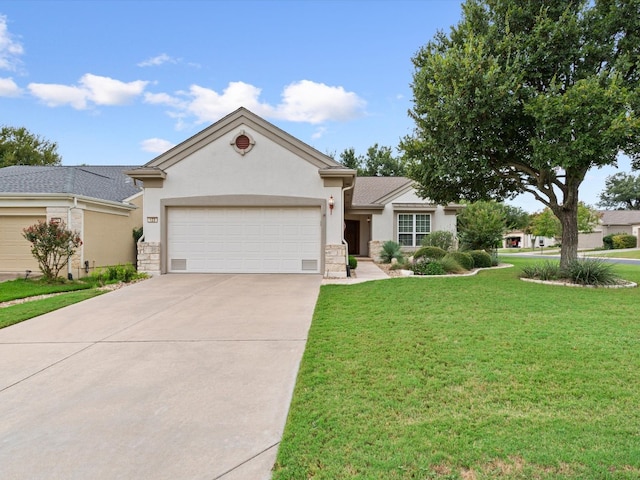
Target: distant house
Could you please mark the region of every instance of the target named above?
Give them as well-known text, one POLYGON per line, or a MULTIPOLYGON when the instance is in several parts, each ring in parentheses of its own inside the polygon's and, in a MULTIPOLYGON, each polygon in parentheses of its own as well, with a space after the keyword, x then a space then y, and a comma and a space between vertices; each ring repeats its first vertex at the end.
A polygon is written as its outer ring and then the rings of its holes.
POLYGON ((602 215, 600 223, 602 227, 603 237, 610 234, 623 233, 630 234, 640 238, 640 210, 604 210, 599 212, 602 215))
POLYGON ((135 263, 136 253, 132 230, 142 226, 142 188, 122 172, 134 167, 127 166, 11 166, 0 169, 0 272, 24 274, 26 270, 37 271, 38 266, 30 251, 30 245, 22 235, 23 229, 40 221, 63 221, 71 230, 78 231, 84 243, 73 258, 68 272, 77 277, 85 275, 87 270, 95 267, 126 263, 135 263))
POLYGON ((141 167, 126 172, 133 178, 144 181, 144 241, 139 243, 139 269, 154 274, 189 272, 218 273, 306 273, 337 277, 346 277, 347 253, 376 256, 385 240, 395 240, 409 249, 419 245, 421 238, 436 229, 455 231, 457 206, 439 206, 425 201, 416 196, 412 181, 405 178, 356 178, 356 171, 347 168, 244 108, 240 108, 141 167))

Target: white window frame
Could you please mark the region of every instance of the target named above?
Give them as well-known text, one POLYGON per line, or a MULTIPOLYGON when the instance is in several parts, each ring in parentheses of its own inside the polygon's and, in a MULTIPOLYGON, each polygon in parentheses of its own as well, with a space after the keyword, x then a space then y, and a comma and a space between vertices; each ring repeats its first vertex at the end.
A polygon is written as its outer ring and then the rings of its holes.
POLYGON ((431 233, 431 213, 397 213, 397 242, 404 247, 416 247, 420 246, 423 237, 431 233), (418 221, 418 217, 427 217, 428 221, 425 229, 424 227, 420 227, 418 221), (402 217, 410 217, 411 222, 410 226, 406 224, 401 226, 401 219, 405 220, 407 219, 402 217), (409 234, 411 237, 411 244, 402 243, 409 234), (402 241, 401 236, 406 236, 402 241))

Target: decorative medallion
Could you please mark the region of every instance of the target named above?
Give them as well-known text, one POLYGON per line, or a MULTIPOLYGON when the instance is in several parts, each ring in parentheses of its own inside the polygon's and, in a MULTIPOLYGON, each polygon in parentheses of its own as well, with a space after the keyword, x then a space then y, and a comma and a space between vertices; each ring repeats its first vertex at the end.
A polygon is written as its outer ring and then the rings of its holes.
POLYGON ((242 129, 233 139, 230 143, 233 147, 235 151, 242 155, 244 155, 250 151, 254 147, 255 142, 251 136, 242 129))

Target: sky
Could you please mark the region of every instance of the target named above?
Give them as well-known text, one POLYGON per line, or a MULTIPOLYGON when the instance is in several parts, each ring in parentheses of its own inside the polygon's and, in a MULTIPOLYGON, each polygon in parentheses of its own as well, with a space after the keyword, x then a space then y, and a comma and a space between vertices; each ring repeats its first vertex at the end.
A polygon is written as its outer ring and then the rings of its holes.
MULTIPOLYGON (((171 147, 182 142, 243 105, 250 110, 323 153, 338 157, 348 147, 363 155, 374 144, 396 148, 401 138, 412 133, 413 124, 407 113, 412 105, 412 56, 440 30, 446 32, 460 20, 461 9, 459 0, 290 0, 286 1, 210 0, 116 0, 106 1, 4 0, 0 5, 0 126, 26 127, 29 131, 57 144, 63 165, 143 165, 171 147)), ((608 176, 618 171, 630 172, 629 159, 622 158, 618 167, 590 171, 581 189, 581 200, 594 206, 608 176)), ((531 212, 542 210, 543 206, 526 194, 509 203, 531 212)))

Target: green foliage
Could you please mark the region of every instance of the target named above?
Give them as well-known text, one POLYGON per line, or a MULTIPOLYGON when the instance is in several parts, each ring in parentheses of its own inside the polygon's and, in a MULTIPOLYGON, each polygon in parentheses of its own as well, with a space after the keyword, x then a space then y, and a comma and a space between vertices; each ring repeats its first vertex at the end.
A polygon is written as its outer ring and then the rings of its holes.
POLYGON ((413 255, 414 261, 423 258, 439 259, 443 257, 447 254, 446 250, 436 246, 425 246, 418 249, 413 255))
POLYGON ((356 257, 349 254, 348 259, 349 266, 351 270, 355 270, 357 268, 358 262, 356 257))
POLYGON ((397 242, 391 241, 387 241, 382 245, 382 249, 380 255, 381 261, 384 263, 391 263, 392 259, 396 259, 400 264, 405 259, 401 251, 401 246, 397 242))
MULTIPOLYGON (((562 236, 562 227, 559 219, 550 208, 546 208, 542 211, 532 215, 529 230, 534 237, 541 237, 554 238, 558 241, 562 236)), ((577 217, 578 232, 591 233, 598 224, 601 215, 593 208, 583 202, 578 202, 577 217)))
POLYGON ((21 278, 16 280, 0 282, 0 302, 5 302, 13 300, 26 298, 41 295, 81 290, 91 287, 85 283, 75 281, 53 282, 46 281, 44 278, 35 280, 21 278))
POLYGON ((614 265, 598 258, 584 258, 571 261, 568 266, 563 272, 563 277, 569 279, 576 284, 598 286, 613 285, 618 283, 620 279, 613 271, 614 265))
POLYGON ((434 231, 429 234, 423 237, 421 243, 422 246, 433 246, 438 247, 446 251, 452 249, 454 245, 455 238, 452 232, 446 231, 434 231))
POLYGON ((94 282, 98 284, 105 284, 123 282, 128 283, 134 280, 147 277, 146 274, 137 272, 136 268, 132 264, 129 263, 125 264, 115 265, 97 268, 88 276, 88 281, 94 282))
POLYGON ((466 270, 470 270, 474 268, 474 261, 473 257, 469 253, 463 252, 450 252, 443 258, 451 258, 455 260, 460 266, 466 270))
POLYGON ((545 281, 556 280, 561 277, 561 270, 558 262, 546 260, 545 262, 525 265, 522 269, 522 277, 527 278, 536 279, 545 281))
POLYGON ((141 227, 133 229, 132 234, 135 243, 136 242, 137 243, 143 235, 144 234, 142 225, 141 227))
POLYGON ((476 250, 481 249, 489 251, 497 247, 501 241, 506 229, 505 219, 506 219, 505 213, 501 205, 492 201, 479 201, 468 205, 459 213, 457 218, 458 224, 458 235, 460 242, 460 248, 464 250, 476 250))
POLYGON ((521 208, 506 204, 500 204, 503 210, 505 219, 505 233, 514 230, 526 230, 530 223, 530 214, 521 208))
POLYGON ((464 273, 468 270, 458 262, 457 257, 447 254, 446 256, 436 261, 440 263, 447 273, 456 274, 464 273))
POLYGON ((613 237, 616 235, 620 235, 618 234, 609 234, 603 237, 603 244, 605 249, 612 249, 614 248, 613 243, 613 237))
POLYGON ((640 175, 636 176, 622 172, 607 177, 605 181, 605 189, 600 195, 600 201, 598 205, 604 208, 631 210, 640 210, 640 175))
POLYGON ((410 268, 414 273, 416 275, 443 275, 449 272, 445 269, 442 263, 437 260, 430 259, 426 258, 414 263, 410 268))
POLYGON ((31 249, 31 253, 37 261, 40 269, 45 279, 50 281, 58 277, 59 273, 67 264, 70 258, 75 252, 78 247, 82 245, 82 241, 78 233, 67 230, 64 222, 48 222, 40 221, 36 224, 23 229, 23 237, 32 244, 31 249))
POLYGON ((410 114, 415 123, 414 133, 401 142, 410 175, 419 185, 418 194, 437 203, 507 198, 528 191, 563 220, 561 259, 563 265, 577 256, 577 216, 579 189, 589 169, 616 164, 619 152, 627 153, 636 168, 640 163, 640 79, 637 56, 640 46, 638 1, 606 2, 540 2, 469 0, 463 4, 462 20, 447 33, 440 32, 413 56, 413 107, 410 114))
POLYGON ((616 249, 637 248, 637 239, 635 236, 628 234, 617 234, 612 237, 613 248, 616 249))
POLYGON ((402 159, 393 157, 392 148, 385 146, 379 146, 377 143, 368 148, 365 156, 357 156, 353 147, 344 150, 340 155, 340 161, 345 167, 357 170, 358 176, 404 176, 406 172, 402 159))
POLYGON ((0 168, 15 165, 59 165, 61 162, 61 158, 57 151, 57 143, 49 141, 37 135, 31 133, 24 127, 17 128, 15 127, 4 126, 0 128, 0 168))
POLYGON ((488 268, 492 266, 492 259, 491 255, 484 250, 473 250, 465 253, 469 254, 473 259, 475 269, 476 268, 488 268))

